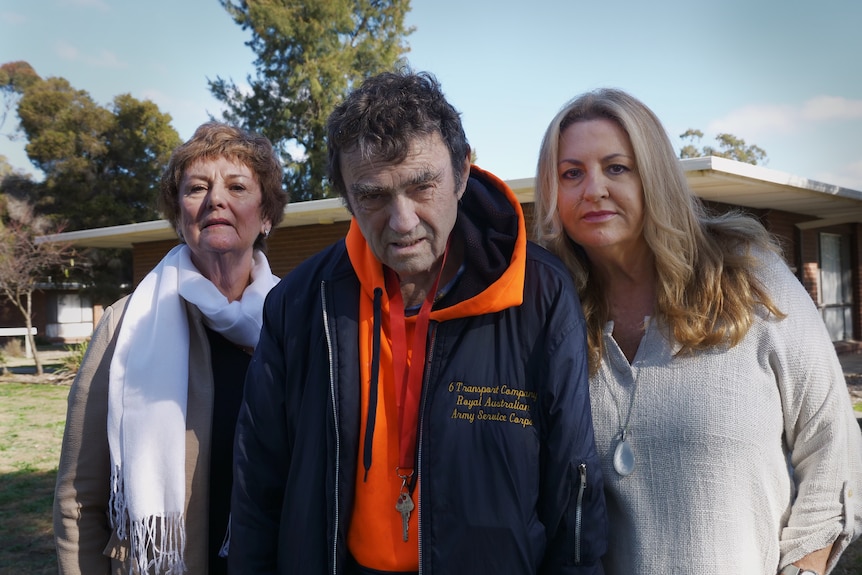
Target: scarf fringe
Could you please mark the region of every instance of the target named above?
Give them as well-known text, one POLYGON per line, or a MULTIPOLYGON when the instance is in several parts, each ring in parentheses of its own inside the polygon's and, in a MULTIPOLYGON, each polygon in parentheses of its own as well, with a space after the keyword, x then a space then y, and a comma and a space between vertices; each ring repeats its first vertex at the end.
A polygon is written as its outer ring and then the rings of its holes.
POLYGON ((109 514, 111 526, 116 530, 120 539, 128 539, 128 529, 129 521, 126 503, 122 474, 118 466, 114 466, 111 473, 110 482, 109 514))
POLYGON ((261 329, 263 303, 268 292, 278 282, 262 252, 254 251, 251 282, 245 289, 241 299, 231 302, 194 266, 188 246, 184 244, 173 248, 137 287, 128 302, 110 365, 107 426, 111 465, 109 514, 112 525, 123 540, 129 542, 132 571, 144 574, 177 575, 185 569, 183 556, 186 540, 184 513, 186 499, 185 448, 190 339, 186 303, 197 308, 203 316, 205 324, 235 343, 254 347, 261 329))
POLYGON ((121 539, 130 541, 130 563, 137 574, 152 573, 156 575, 181 575, 187 571, 184 561, 185 543, 184 513, 169 513, 163 516, 151 515, 132 522, 130 518, 125 497, 121 470, 116 466, 111 475, 111 491, 109 504, 111 524, 121 539))

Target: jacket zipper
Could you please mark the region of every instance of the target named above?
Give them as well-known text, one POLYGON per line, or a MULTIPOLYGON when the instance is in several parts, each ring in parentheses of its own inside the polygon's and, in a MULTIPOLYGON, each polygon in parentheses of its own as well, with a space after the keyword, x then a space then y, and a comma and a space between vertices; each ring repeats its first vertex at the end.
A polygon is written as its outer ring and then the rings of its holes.
POLYGON ((575 520, 575 531, 574 535, 575 539, 575 562, 579 564, 581 560, 581 539, 583 498, 587 485, 587 468, 586 463, 582 463, 578 466, 580 478, 580 482, 578 490, 575 520))
MULTIPOLYGON (((425 407, 427 402, 429 377, 427 366, 432 364, 436 339, 437 327, 436 323, 432 323, 430 329, 430 335, 426 357, 426 367, 423 371, 424 375, 423 380, 422 399, 420 407, 419 420, 419 435, 417 453, 417 480, 422 477, 422 451, 425 407)), ((423 574, 422 531, 422 526, 421 517, 423 505, 421 501, 417 509, 418 567, 418 571, 419 575, 423 574)))
POLYGON ((321 293, 321 307, 323 323, 326 337, 329 362, 329 369, 330 389, 336 446, 334 490, 334 524, 332 558, 332 574, 337 575, 338 570, 337 563, 337 553, 339 522, 339 488, 340 466, 340 437, 338 427, 335 384, 332 334, 330 330, 328 308, 325 288, 327 283, 322 280, 320 285, 321 293))

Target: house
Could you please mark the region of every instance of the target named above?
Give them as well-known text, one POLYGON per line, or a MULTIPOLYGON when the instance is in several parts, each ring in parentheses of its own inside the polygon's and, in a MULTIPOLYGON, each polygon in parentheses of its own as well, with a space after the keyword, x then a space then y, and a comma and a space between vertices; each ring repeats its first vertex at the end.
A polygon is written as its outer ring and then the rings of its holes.
MULTIPOLYGON (((67 283, 39 283, 33 293, 31 305, 33 325, 37 339, 63 343, 78 343, 89 338, 98 319, 93 313, 99 313, 100 308, 93 306, 88 296, 83 294, 79 285, 67 283)), ((21 312, 7 301, 1 301, 0 306, 0 328, 17 328, 24 329, 24 320, 21 312)), ((4 344, 8 336, 0 334, 0 347, 4 344)))
MULTIPOLYGON (((680 160, 693 192, 714 210, 741 209, 757 217, 780 240, 788 262, 819 308, 835 342, 862 340, 862 192, 811 180, 761 167, 715 157, 680 160)), ((305 259, 346 234, 350 218, 340 199, 334 198, 288 205, 280 228, 268 241, 268 254, 273 272, 284 276, 305 259)), ((76 231, 43 237, 38 241, 66 241, 80 247, 117 247, 133 249, 133 283, 138 283, 177 242, 175 233, 166 221, 160 220, 105 228, 76 231)), ((533 177, 507 181, 519 199, 529 220, 533 213, 533 177)), ((57 298, 55 317, 65 317, 66 298, 57 298)))

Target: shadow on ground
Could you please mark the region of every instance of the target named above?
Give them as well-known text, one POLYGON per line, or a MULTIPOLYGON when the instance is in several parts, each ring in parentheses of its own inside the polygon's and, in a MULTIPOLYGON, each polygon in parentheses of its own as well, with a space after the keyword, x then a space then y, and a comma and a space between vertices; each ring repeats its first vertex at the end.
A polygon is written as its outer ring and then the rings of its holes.
POLYGON ((0 575, 25 574, 32 575, 53 574, 57 572, 56 554, 53 542, 52 517, 53 492, 56 479, 56 472, 32 472, 22 471, 0 475, 0 575))

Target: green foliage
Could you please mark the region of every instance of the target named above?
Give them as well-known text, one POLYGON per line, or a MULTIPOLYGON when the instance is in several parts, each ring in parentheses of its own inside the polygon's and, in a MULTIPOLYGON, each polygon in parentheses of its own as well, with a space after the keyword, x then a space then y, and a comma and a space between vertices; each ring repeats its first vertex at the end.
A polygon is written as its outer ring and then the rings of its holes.
POLYGON ((29 63, 22 61, 15 61, 0 65, 0 90, 8 92, 15 92, 21 94, 26 89, 37 82, 42 80, 29 63))
POLYGON ((31 161, 49 177, 67 175, 73 176, 87 167, 90 159, 102 156, 106 147, 101 135, 110 120, 110 113, 95 103, 86 91, 74 89, 64 78, 49 78, 30 87, 19 102, 18 111, 21 127, 28 140, 26 151, 31 161))
POLYGON ((0 174, 0 192, 7 197, 16 199, 26 201, 35 196, 37 185, 29 174, 21 173, 11 169, 11 171, 0 174))
POLYGON ((683 146, 680 151, 680 158, 692 158, 708 156, 712 156, 730 159, 755 165, 768 163, 767 152, 756 145, 747 145, 744 140, 728 133, 720 133, 715 138, 718 143, 718 149, 711 146, 705 146, 698 148, 696 144, 705 136, 701 130, 689 129, 679 136, 680 138, 692 142, 683 146))
MULTIPOLYGON (((26 150, 31 162, 45 174, 44 182, 34 182, 24 175, 14 173, 0 174, 0 191, 10 196, 31 202, 38 213, 49 216, 57 225, 68 231, 125 224, 159 219, 156 203, 159 179, 173 149, 181 143, 170 116, 161 112, 153 102, 137 100, 128 94, 118 95, 107 108, 97 104, 86 91, 74 89, 65 78, 53 77, 42 80, 25 62, 0 66, 0 89, 13 90, 20 98, 17 103, 20 130, 27 140, 26 150), (4 83, 3 70, 17 64, 16 81, 4 83)), ((131 283, 131 253, 127 250, 89 250, 78 260, 78 265, 63 270, 62 281, 75 282, 88 286, 89 295, 98 303, 111 303, 124 293, 124 287, 131 283)))
POLYGON ((66 350, 70 352, 70 353, 62 357, 60 361, 61 366, 58 372, 70 374, 76 374, 80 367, 86 354, 90 340, 88 339, 79 343, 66 346, 66 350))
POLYGON ((88 296, 93 303, 107 306, 131 292, 131 279, 133 275, 131 250, 116 248, 90 248, 81 252, 81 263, 68 271, 68 281, 83 284, 82 295, 88 296))
POLYGON ((409 0, 219 0, 238 25, 252 33, 252 39, 247 43, 256 55, 256 76, 247 78, 250 92, 221 77, 209 82, 212 94, 227 106, 223 119, 266 135, 279 150, 285 165, 287 189, 293 201, 325 198, 330 194, 325 184, 326 160, 325 123, 329 114, 353 84, 369 76, 396 67, 408 49, 402 39, 413 31, 404 27, 404 18, 409 9, 409 0))
POLYGON ((180 143, 179 136, 170 124, 171 118, 150 101, 139 101, 127 94, 117 96, 108 109, 95 103, 86 91, 76 90, 64 78, 49 78, 32 85, 26 90, 17 107, 21 129, 28 139, 26 150, 31 162, 45 173, 45 180, 35 187, 33 197, 38 211, 63 221, 68 230, 116 225, 158 219, 155 203, 160 174, 172 150, 180 143))
POLYGON ((0 128, 2 128, 9 114, 16 106, 24 90, 41 80, 39 76, 27 62, 21 61, 16 61, 0 65, 0 128))

